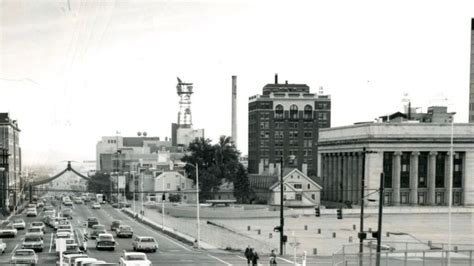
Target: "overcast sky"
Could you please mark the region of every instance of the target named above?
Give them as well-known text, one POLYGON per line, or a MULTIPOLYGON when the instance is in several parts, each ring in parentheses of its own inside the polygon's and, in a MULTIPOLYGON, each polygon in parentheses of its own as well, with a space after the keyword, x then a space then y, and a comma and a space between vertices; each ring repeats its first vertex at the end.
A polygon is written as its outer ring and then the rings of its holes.
POLYGON ((470 21, 474 14, 474 1, 197 1, 134 1, 63 0, 59 1, 1 0, 0 77, 0 112, 9 112, 20 124, 24 164, 57 163, 62 160, 95 159, 95 146, 101 136, 114 135, 118 129, 124 136, 135 136, 137 131, 147 131, 149 136, 171 136, 171 123, 177 120, 178 98, 176 91, 176 77, 194 84, 195 94, 191 97, 194 128, 205 128, 206 137, 216 140, 222 134, 231 135, 231 75, 238 75, 238 148, 247 154, 248 97, 260 93, 265 84, 273 82, 273 74, 278 73, 281 82, 305 83, 316 93, 321 85, 332 98, 332 126, 342 126, 361 121, 369 121, 381 115, 400 110, 404 93, 408 93, 413 106, 424 107, 449 102, 451 111, 457 112, 455 122, 467 122, 469 89, 470 21))

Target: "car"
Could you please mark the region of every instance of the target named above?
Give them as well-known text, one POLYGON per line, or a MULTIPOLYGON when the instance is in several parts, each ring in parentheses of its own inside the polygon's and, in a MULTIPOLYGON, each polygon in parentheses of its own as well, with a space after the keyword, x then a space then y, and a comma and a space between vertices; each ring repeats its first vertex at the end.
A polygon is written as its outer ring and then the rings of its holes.
POLYGON ((72 219, 72 209, 66 208, 61 211, 61 216, 64 217, 72 219))
POLYGON ((26 215, 28 217, 35 217, 37 216, 37 212, 36 209, 28 209, 26 215))
POLYGON ((115 250, 115 247, 117 244, 114 239, 112 235, 107 233, 102 233, 98 235, 96 243, 96 250, 105 249, 115 250))
POLYGON ((57 231, 62 230, 67 230, 72 233, 73 233, 73 229, 72 225, 68 224, 59 224, 57 228, 57 231))
POLYGON ((73 202, 71 201, 65 201, 63 204, 64 206, 71 207, 73 206, 73 202))
POLYGON ((22 248, 25 249, 32 249, 35 251, 43 252, 43 239, 41 235, 37 234, 27 234, 24 239, 22 243, 22 248))
POLYGON ((76 259, 83 258, 88 258, 88 255, 82 254, 63 254, 63 264, 61 265, 59 265, 59 260, 57 263, 58 266, 67 266, 74 265, 76 259))
POLYGON ((31 227, 27 229, 26 234, 37 234, 41 236, 42 238, 44 235, 44 233, 43 228, 39 227, 31 227))
POLYGON ((43 220, 45 223, 47 225, 55 229, 57 229, 58 223, 56 217, 50 216, 45 216, 43 220))
POLYGON ((97 224, 92 227, 92 231, 90 235, 90 238, 93 239, 97 238, 98 235, 104 233, 106 233, 106 230, 104 225, 97 224))
POLYGON ((38 257, 34 250, 32 249, 16 249, 13 253, 11 260, 11 263, 16 265, 17 264, 31 264, 36 265, 38 262, 38 257))
POLYGON ((77 243, 69 243, 71 244, 66 244, 66 249, 67 250, 63 251, 63 255, 66 254, 81 254, 84 252, 82 251, 81 251, 77 243))
POLYGON ((86 263, 99 261, 97 259, 88 257, 86 258, 80 258, 76 259, 73 265, 76 266, 82 266, 86 263))
POLYGON ((92 205, 92 209, 100 209, 101 207, 102 206, 98 203, 93 203, 92 205))
POLYGON ((93 225, 95 225, 99 224, 98 219, 95 217, 88 217, 87 222, 87 226, 88 228, 92 228, 93 225))
POLYGON ((45 224, 43 222, 39 221, 35 221, 30 223, 30 227, 37 227, 41 228, 44 233, 45 229, 45 224))
POLYGON ((8 224, 0 228, 0 237, 14 237, 16 236, 18 231, 16 230, 18 229, 14 228, 12 224, 8 224))
POLYGON ((43 210, 46 211, 55 210, 55 207, 51 205, 47 205, 43 207, 43 210))
POLYGON ((26 225, 24 220, 22 219, 15 219, 12 223, 12 226, 13 224, 14 228, 19 229, 25 229, 26 225))
POLYGON ((28 209, 34 209, 32 208, 36 209, 37 205, 33 203, 29 203, 27 206, 28 209))
POLYGON ((43 217, 46 216, 52 216, 54 217, 56 213, 54 209, 52 210, 47 210, 43 211, 43 217))
POLYGON ((0 250, 2 254, 5 252, 6 247, 6 243, 2 241, 4 240, 0 239, 0 250))
POLYGON ((158 244, 156 241, 153 237, 145 236, 136 236, 133 242, 132 243, 133 251, 139 251, 139 250, 156 252, 156 251, 158 248, 158 244))
POLYGON ((120 225, 118 229, 117 227, 116 234, 116 236, 119 237, 127 237, 132 238, 133 236, 133 232, 132 228, 128 225, 120 225))
POLYGON ((111 224, 110 229, 112 231, 114 231, 120 226, 121 222, 120 220, 113 220, 111 224))
POLYGON ((85 202, 81 199, 75 199, 74 202, 76 204, 82 204, 85 202))
POLYGON ((124 250, 122 255, 119 261, 119 265, 122 266, 151 266, 152 264, 150 260, 148 260, 146 254, 141 252, 128 252, 124 250))
POLYGON ((41 201, 39 201, 36 205, 37 208, 41 208, 44 207, 44 203, 41 201))
MULTIPOLYGON (((55 234, 54 237, 56 239, 64 238, 65 239, 70 239, 74 236, 69 232, 59 232, 55 234)), ((53 241, 53 246, 55 246, 55 241, 53 241)))

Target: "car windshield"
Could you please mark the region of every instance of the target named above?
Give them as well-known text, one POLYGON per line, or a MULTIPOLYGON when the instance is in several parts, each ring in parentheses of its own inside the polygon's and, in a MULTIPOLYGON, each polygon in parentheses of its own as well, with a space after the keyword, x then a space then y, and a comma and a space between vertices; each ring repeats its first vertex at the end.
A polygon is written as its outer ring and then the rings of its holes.
POLYGON ((93 228, 95 230, 101 230, 105 229, 105 226, 103 225, 94 225, 93 228))
POLYGON ((31 228, 27 231, 32 232, 41 232, 42 231, 41 228, 31 228))
POLYGON ((15 223, 23 223, 23 220, 19 219, 14 220, 15 223))
POLYGON ((153 238, 144 238, 140 241, 143 242, 155 242, 153 238))
POLYGON ((145 260, 146 259, 144 255, 140 255, 136 254, 138 255, 128 255, 126 256, 126 260, 135 261, 145 260))
POLYGON ((25 239, 26 242, 32 242, 41 241, 41 237, 39 236, 26 236, 25 239))
POLYGON ((15 250, 15 255, 18 256, 31 256, 35 253, 33 251, 27 250, 17 250, 16 252, 15 250))
POLYGON ((131 229, 131 227, 129 226, 123 226, 119 229, 126 231, 130 231, 131 229))
POLYGON ((97 222, 97 218, 88 218, 88 221, 91 222, 97 222))
POLYGON ((43 226, 43 223, 39 222, 32 222, 32 226, 43 226))
POLYGON ((106 236, 100 236, 100 240, 109 241, 113 240, 113 237, 108 235, 104 235, 106 236))

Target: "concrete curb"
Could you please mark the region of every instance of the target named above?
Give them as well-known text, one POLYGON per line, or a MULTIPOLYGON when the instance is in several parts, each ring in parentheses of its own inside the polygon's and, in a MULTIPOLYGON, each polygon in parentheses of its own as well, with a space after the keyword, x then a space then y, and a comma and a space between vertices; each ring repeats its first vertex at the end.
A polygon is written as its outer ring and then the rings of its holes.
MULTIPOLYGON (((163 231, 163 226, 152 221, 145 217, 143 217, 137 216, 137 214, 130 210, 126 209, 122 209, 122 212, 133 218, 136 218, 136 220, 154 229, 155 230, 165 234, 181 242, 192 246, 194 244, 195 238, 191 236, 178 232, 171 228, 165 226, 163 231)), ((203 249, 218 249, 218 248, 211 245, 202 241, 200 241, 200 247, 203 249)))

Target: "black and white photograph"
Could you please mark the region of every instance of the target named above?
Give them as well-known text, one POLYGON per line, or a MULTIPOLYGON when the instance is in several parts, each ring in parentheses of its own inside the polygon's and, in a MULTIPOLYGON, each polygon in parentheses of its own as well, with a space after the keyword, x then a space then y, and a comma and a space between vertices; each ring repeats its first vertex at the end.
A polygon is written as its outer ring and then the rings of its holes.
POLYGON ((0 0, 0 265, 89 266, 237 266, 289 265, 307 266, 474 266, 474 1, 470 0, 142 0, 0 0))

